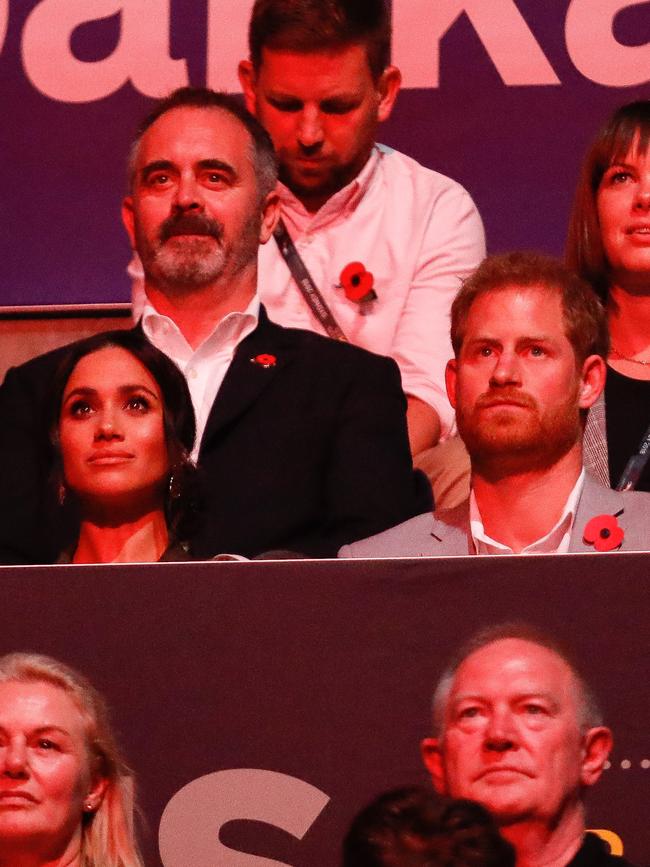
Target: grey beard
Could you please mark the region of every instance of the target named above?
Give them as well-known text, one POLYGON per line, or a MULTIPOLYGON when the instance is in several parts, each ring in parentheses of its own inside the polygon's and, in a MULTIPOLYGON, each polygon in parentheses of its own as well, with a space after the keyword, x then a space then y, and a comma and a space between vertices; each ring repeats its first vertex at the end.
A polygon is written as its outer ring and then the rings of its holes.
POLYGON ((225 267, 225 254, 223 248, 218 246, 206 255, 205 249, 206 241, 198 238, 191 241, 184 240, 184 249, 175 248, 168 243, 161 246, 156 252, 153 258, 151 270, 155 276, 168 286, 183 289, 199 288, 211 282, 219 277, 225 267))

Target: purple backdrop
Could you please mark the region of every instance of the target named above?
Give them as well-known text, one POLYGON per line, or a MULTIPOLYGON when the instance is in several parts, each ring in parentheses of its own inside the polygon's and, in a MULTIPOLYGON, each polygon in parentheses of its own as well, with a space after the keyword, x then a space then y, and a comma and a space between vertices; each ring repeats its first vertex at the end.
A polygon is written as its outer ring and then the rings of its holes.
MULTIPOLYGON (((153 97, 185 82, 235 88, 235 60, 245 54, 244 32, 251 0, 0 0, 0 89, 3 120, 0 130, 0 202, 5 220, 0 239, 0 306, 125 301, 130 293, 125 271, 130 252, 118 218, 124 186, 124 164, 131 133, 153 97)), ((405 71, 405 86, 394 115, 382 131, 381 139, 461 181, 474 196, 486 222, 489 249, 538 248, 560 254, 578 165, 587 141, 615 105, 650 94, 650 3, 636 0, 393 0, 395 60, 405 71)))

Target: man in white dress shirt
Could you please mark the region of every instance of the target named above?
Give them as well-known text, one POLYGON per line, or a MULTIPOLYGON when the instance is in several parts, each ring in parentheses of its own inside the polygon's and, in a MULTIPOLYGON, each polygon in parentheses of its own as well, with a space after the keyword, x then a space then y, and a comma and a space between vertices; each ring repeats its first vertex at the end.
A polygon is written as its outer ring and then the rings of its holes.
MULTIPOLYGON (((482 221, 468 193, 456 182, 422 166, 409 157, 375 143, 378 124, 390 116, 401 83, 400 71, 390 63, 390 15, 383 0, 256 0, 249 28, 250 59, 240 63, 240 78, 248 107, 271 134, 280 164, 279 194, 283 221, 309 274, 348 341, 393 358, 398 362, 408 403, 407 417, 412 454, 416 455, 453 432, 454 416, 444 390, 444 366, 449 354, 449 309, 460 284, 485 255, 482 221)), ((327 330, 306 301, 276 242, 259 249, 259 293, 272 319, 286 325, 323 332, 327 330)))

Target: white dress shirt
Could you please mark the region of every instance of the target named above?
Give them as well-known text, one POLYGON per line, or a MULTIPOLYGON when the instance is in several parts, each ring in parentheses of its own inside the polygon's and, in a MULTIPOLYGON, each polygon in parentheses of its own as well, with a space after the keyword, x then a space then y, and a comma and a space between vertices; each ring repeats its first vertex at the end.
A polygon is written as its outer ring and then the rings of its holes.
MULTIPOLYGON (((443 438, 453 431, 454 414, 446 395, 444 376, 446 362, 453 356, 449 335, 451 304, 463 280, 485 256, 484 228, 471 197, 459 184, 400 153, 377 144, 358 178, 331 197, 316 214, 309 214, 299 200, 281 183, 279 187, 284 222, 309 272, 349 341, 379 354, 392 356, 400 367, 403 390, 435 408, 440 418, 443 438), (339 284, 342 269, 351 262, 361 262, 373 275, 377 299, 363 305, 348 299, 339 284)), ((273 239, 259 249, 258 291, 271 319, 283 325, 324 332, 299 290, 273 239)))
POLYGON ((261 302, 256 295, 244 311, 228 313, 215 327, 211 333, 194 351, 174 321, 156 310, 145 296, 142 308, 142 328, 147 339, 173 361, 185 375, 191 396, 196 420, 196 435, 192 458, 197 461, 201 442, 210 411, 239 343, 257 327, 261 302))
MULTIPOLYGON (((525 547, 519 554, 534 554, 567 553, 569 549, 571 532, 574 524, 577 507, 581 496, 585 478, 585 472, 584 467, 574 487, 569 496, 559 520, 545 536, 525 547)), ((486 534, 473 490, 471 490, 469 503, 470 515, 470 530, 476 554, 515 554, 511 548, 493 539, 486 534)))

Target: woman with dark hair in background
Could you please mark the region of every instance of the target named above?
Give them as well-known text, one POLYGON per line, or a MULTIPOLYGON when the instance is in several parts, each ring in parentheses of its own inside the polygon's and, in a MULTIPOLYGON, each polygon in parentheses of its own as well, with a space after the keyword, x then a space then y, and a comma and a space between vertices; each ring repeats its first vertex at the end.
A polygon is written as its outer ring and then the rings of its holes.
POLYGON ((615 487, 650 491, 650 462, 642 470, 644 443, 650 446, 650 101, 636 101, 619 109, 599 133, 586 156, 576 194, 567 242, 567 263, 582 277, 591 283, 607 308, 611 345, 604 398, 590 410, 585 436, 585 465, 605 483, 615 487))
POLYGON ((471 801, 443 799, 430 789, 412 786, 392 790, 381 795, 358 814, 353 821, 343 843, 342 867, 514 867, 515 860, 514 850, 500 835, 490 814, 481 806, 471 801))
POLYGON ((0 657, 0 867, 144 867, 133 834, 133 796, 132 777, 120 754, 109 724, 107 709, 103 699, 83 676, 53 658, 33 654, 15 653, 0 657))
POLYGON ((189 457, 195 436, 194 416, 188 387, 180 370, 137 331, 104 332, 73 345, 58 369, 52 388, 50 412, 50 439, 54 452, 54 480, 62 508, 71 502, 79 512, 79 533, 69 549, 61 555, 60 562, 86 563, 133 562, 186 559, 188 520, 192 507, 194 467, 189 457))

